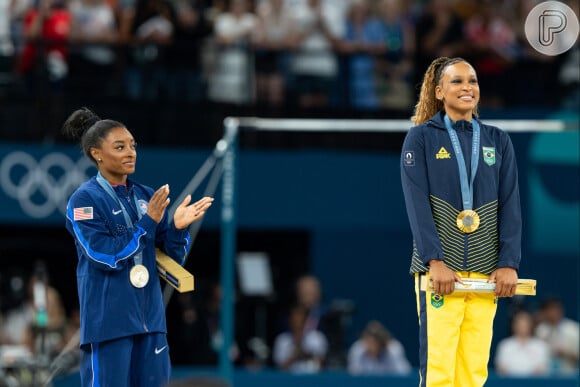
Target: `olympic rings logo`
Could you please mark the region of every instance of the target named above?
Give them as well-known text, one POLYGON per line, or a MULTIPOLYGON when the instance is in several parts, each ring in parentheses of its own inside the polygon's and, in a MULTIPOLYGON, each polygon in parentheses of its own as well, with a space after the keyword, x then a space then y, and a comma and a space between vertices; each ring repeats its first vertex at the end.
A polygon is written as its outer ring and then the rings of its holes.
POLYGON ((0 163, 0 186, 8 196, 18 201, 23 212, 33 218, 39 219, 51 216, 55 210, 65 215, 68 198, 73 191, 93 174, 97 172, 95 166, 85 157, 79 159, 76 163, 65 154, 56 152, 48 153, 38 162, 31 154, 21 151, 15 151, 8 154, 0 163), (91 168, 95 170, 89 172, 91 168))

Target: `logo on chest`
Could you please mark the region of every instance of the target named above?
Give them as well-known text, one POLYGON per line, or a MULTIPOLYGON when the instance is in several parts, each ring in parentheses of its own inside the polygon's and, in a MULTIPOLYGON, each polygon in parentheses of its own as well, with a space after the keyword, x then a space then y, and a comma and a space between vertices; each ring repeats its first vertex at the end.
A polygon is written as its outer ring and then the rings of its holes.
POLYGON ((494 165, 496 160, 495 157, 495 148, 493 147, 482 147, 483 154, 483 158, 485 163, 490 166, 494 165))
POLYGON ((436 154, 436 159, 450 159, 451 157, 450 153, 443 147, 441 147, 439 151, 436 154))

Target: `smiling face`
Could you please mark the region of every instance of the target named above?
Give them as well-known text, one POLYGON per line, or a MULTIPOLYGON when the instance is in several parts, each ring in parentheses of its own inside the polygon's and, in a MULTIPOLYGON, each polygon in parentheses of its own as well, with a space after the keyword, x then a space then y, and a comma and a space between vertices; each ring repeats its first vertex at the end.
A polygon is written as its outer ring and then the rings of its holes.
POLYGON ((436 98, 442 101, 446 112, 450 119, 454 121, 462 119, 471 120, 473 112, 479 102, 480 92, 476 73, 472 66, 465 62, 459 62, 448 66, 443 71, 439 84, 435 87, 436 98))
POLYGON ((136 144, 134 139, 130 132, 124 127, 118 127, 112 129, 102 141, 99 148, 91 148, 91 154, 97 162, 99 170, 105 179, 106 179, 112 184, 121 184, 126 182, 127 175, 131 174, 135 172, 136 156, 136 144))

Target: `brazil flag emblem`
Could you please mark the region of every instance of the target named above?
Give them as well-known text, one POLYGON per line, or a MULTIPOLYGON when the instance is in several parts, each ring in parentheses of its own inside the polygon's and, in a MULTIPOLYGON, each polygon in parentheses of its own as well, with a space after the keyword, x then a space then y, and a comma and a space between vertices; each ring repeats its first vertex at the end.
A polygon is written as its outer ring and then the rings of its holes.
POLYGON ((431 293, 431 305, 435 308, 440 308, 444 303, 444 296, 440 294, 435 293, 431 293))
POLYGON ((482 147, 483 153, 483 157, 484 161, 487 165, 491 166, 495 164, 495 148, 493 147, 482 147))

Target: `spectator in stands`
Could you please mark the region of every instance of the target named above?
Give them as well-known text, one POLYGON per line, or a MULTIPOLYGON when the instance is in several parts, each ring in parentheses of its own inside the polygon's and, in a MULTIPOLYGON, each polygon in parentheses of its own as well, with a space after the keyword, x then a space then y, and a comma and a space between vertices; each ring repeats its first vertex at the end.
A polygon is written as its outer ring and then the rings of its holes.
POLYGON ((25 44, 21 51, 17 52, 16 67, 17 78, 23 82, 16 82, 23 85, 25 95, 33 98, 37 110, 30 120, 30 130, 23 128, 29 139, 38 137, 49 143, 55 140, 63 106, 63 101, 69 75, 69 53, 68 42, 71 24, 71 16, 67 6, 67 0, 38 0, 33 7, 29 8, 25 13, 22 25, 24 32, 25 44))
POLYGON ((335 51, 337 40, 343 35, 344 23, 344 16, 339 5, 321 0, 306 0, 304 4, 297 4, 293 9, 292 22, 295 27, 291 42, 293 53, 290 66, 290 74, 292 78, 292 91, 299 106, 307 108, 319 108, 329 106, 331 94, 333 90, 338 72, 338 64, 335 51))
POLYGON ((541 339, 547 342, 549 346, 551 355, 551 369, 553 373, 560 374, 577 374, 579 367, 580 327, 579 323, 570 319, 565 316, 564 306, 559 298, 553 297, 544 300, 540 306, 538 317, 538 324, 535 331, 536 335, 541 339))
POLYGON ((320 282, 316 276, 309 274, 305 274, 297 279, 296 284, 296 304, 302 306, 307 312, 307 316, 304 328, 306 331, 315 330, 320 330, 323 323, 325 311, 322 302, 322 295, 320 282))
POLYGON ((46 287, 46 308, 47 318, 45 326, 39 326, 37 322, 29 325, 26 331, 24 342, 34 356, 42 357, 43 356, 47 359, 54 359, 63 349, 71 334, 68 323, 66 312, 59 293, 54 287, 46 287))
MULTIPOLYGON (((289 302, 290 305, 301 305, 307 312, 305 327, 306 330, 318 330, 324 333, 327 310, 326 306, 322 300, 322 291, 319 278, 312 274, 303 274, 295 280, 289 302)), ((278 330, 284 331, 289 329, 288 323, 290 319, 288 315, 292 308, 282 308, 282 316, 281 314, 278 330)))
POLYGON ((304 330, 309 331, 320 331, 325 337, 328 344, 325 364, 329 367, 340 368, 345 367, 346 361, 346 331, 350 320, 350 316, 354 309, 354 304, 349 300, 334 300, 329 304, 323 301, 320 281, 314 274, 304 274, 296 279, 295 290, 295 298, 294 303, 303 307, 307 312, 307 317, 304 330))
POLYGON ((375 110, 380 107, 377 85, 377 57, 386 52, 386 46, 383 36, 382 26, 372 12, 368 0, 353 0, 347 13, 345 33, 343 38, 338 41, 337 48, 340 53, 346 56, 346 81, 347 85, 348 106, 356 109, 375 110))
POLYGON ((72 0, 69 7, 72 15, 72 24, 70 36, 71 43, 73 44, 70 57, 70 62, 72 90, 76 93, 84 93, 88 90, 95 90, 100 89, 104 95, 114 95, 118 92, 113 89, 119 83, 115 76, 116 72, 116 51, 119 40, 119 32, 113 7, 107 0, 72 0))
POLYGON ((162 0, 137 0, 135 5, 128 5, 123 9, 120 28, 121 41, 127 43, 126 86, 128 96, 133 99, 153 100, 159 97, 165 85, 164 53, 167 47, 172 42, 174 31, 174 26, 171 19, 171 10, 166 2, 162 0))
POLYGON ((205 0, 204 2, 206 7, 205 16, 208 21, 210 25, 214 26, 217 16, 227 11, 228 9, 228 0, 205 0))
POLYGON ((71 24, 71 16, 66 4, 66 0, 39 0, 38 6, 28 10, 24 17, 24 34, 26 42, 17 64, 17 70, 24 78, 29 92, 33 95, 47 86, 52 94, 61 94, 64 90, 64 83, 68 75, 68 41, 71 24))
POLYGON ((0 328, 0 344, 8 345, 22 348, 22 353, 28 353, 31 359, 37 358, 45 361, 54 359, 64 347, 71 335, 65 309, 58 291, 51 285, 46 266, 43 262, 37 262, 35 270, 28 279, 26 289, 26 297, 19 305, 9 309, 0 328))
POLYGON ((452 1, 452 7, 456 15, 462 20, 467 20, 475 15, 479 11, 480 5, 480 0, 464 0, 460 1, 452 1))
POLYGON ((171 17, 175 28, 172 43, 167 50, 166 64, 168 76, 167 80, 168 95, 174 101, 199 102, 205 98, 206 90, 206 83, 204 78, 202 56, 205 39, 212 34, 212 26, 206 18, 206 6, 198 0, 177 0, 169 3, 171 10, 171 17))
MULTIPOLYGON (((525 30, 526 20, 530 12, 537 4, 537 0, 515 0, 510 7, 503 8, 503 13, 509 22, 514 33, 518 49, 516 63, 508 68, 508 73, 505 77, 510 83, 509 92, 504 95, 505 104, 509 106, 529 108, 555 106, 559 102, 557 98, 546 98, 547 95, 556 96, 563 96, 562 89, 557 79, 559 62, 562 56, 551 56, 540 53, 530 45, 527 39, 525 30), (536 75, 542 73, 542 78, 536 75)), ((579 72, 575 69, 576 74, 579 72)))
POLYGON ((464 45, 464 26, 463 22, 454 11, 452 6, 453 0, 431 0, 424 8, 417 21, 415 32, 416 43, 415 58, 415 68, 416 68, 414 85, 420 85, 422 80, 421 76, 435 57, 452 57, 460 55, 463 51, 464 45))
POLYGON ((495 365, 497 373, 504 376, 537 376, 549 374, 550 368, 550 355, 549 348, 545 342, 533 335, 534 323, 532 315, 527 310, 520 310, 513 316, 512 323, 512 335, 501 340, 498 345, 495 357, 495 365))
POLYGON ((30 289, 29 285, 29 280, 21 270, 13 271, 6 270, 3 274, 10 273, 5 279, 2 290, 2 297, 3 319, 2 324, 0 324, 0 344, 5 345, 15 345, 24 346, 27 327, 34 321, 34 309, 32 305, 30 289))
POLYGON ((402 0, 380 0, 379 5, 379 16, 382 28, 383 40, 386 45, 386 53, 379 58, 379 95, 381 99, 381 105, 387 108, 401 109, 406 110, 412 105, 415 94, 412 89, 413 74, 414 68, 413 57, 415 53, 415 28, 409 11, 405 6, 406 2, 402 0))
POLYGON ((251 64, 251 53, 249 49, 252 34, 255 28, 256 18, 251 9, 249 0, 230 0, 228 10, 216 16, 214 27, 215 41, 217 50, 213 72, 210 76, 209 83, 208 97, 212 100, 218 102, 238 104, 248 104, 254 100, 254 94, 252 85, 254 68, 251 64))
POLYGON ((285 100, 289 40, 293 32, 293 25, 290 18, 291 12, 284 4, 284 0, 264 0, 256 7, 257 20, 253 40, 255 52, 256 90, 256 100, 258 104, 263 103, 278 107, 282 105, 285 100))
POLYGON ((507 77, 509 69, 517 59, 519 49, 517 45, 516 36, 509 23, 503 15, 508 12, 503 2, 496 0, 486 0, 479 3, 479 10, 465 22, 465 44, 470 49, 465 51, 465 56, 478 70, 479 83, 489 91, 487 97, 482 101, 484 106, 495 107, 501 107, 505 105, 505 97, 512 92, 512 85, 508 86, 507 77))
POLYGON ((9 35, 14 47, 14 54, 18 54, 22 50, 24 43, 24 27, 23 29, 25 15, 29 10, 35 6, 34 1, 30 0, 6 0, 9 5, 7 16, 9 16, 9 25, 10 31, 9 35))
POLYGON ((354 375, 407 375, 411 370, 410 363, 406 357, 404 348, 400 342, 391 336, 388 330, 378 321, 370 321, 362 332, 360 338, 352 344, 349 350, 347 368, 348 372, 354 375))
POLYGON ((11 20, 12 0, 0 0, 0 88, 2 87, 4 82, 2 78, 4 75, 10 73, 12 69, 12 63, 14 52, 14 47, 11 35, 11 20))
POLYGON ((273 359, 274 363, 279 369, 295 373, 314 373, 318 372, 323 368, 328 346, 327 340, 323 333, 315 329, 307 329, 307 325, 308 311, 302 306, 296 305, 291 308, 288 319, 289 329, 276 336, 273 347, 273 359))

